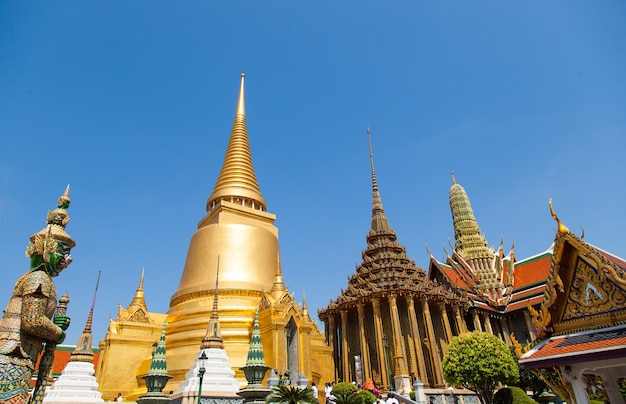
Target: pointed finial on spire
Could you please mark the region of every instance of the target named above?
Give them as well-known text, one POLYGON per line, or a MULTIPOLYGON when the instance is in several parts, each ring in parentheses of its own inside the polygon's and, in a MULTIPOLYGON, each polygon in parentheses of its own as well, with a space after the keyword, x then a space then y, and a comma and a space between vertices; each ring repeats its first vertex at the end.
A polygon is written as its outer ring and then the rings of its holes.
POLYGON ((306 300, 305 290, 303 290, 303 314, 305 318, 310 319, 309 313, 307 305, 306 300))
POLYGON ((239 95, 237 108, 236 115, 246 116, 245 115, 245 107, 244 90, 244 86, 245 74, 241 73, 240 91, 239 95))
POLYGON ((453 184, 456 184, 457 182, 455 176, 454 171, 451 171, 451 175, 453 184))
POLYGON ((138 310, 142 310, 144 314, 148 311, 145 302, 145 298, 143 286, 144 278, 144 268, 142 268, 141 276, 140 281, 133 299, 128 308, 129 315, 131 316, 138 310))
POLYGON ((253 165, 246 123, 245 109, 244 82, 245 75, 242 74, 236 113, 222 168, 212 193, 207 201, 206 209, 209 213, 220 201, 233 202, 256 210, 265 211, 266 205, 258 184, 253 165))
POLYGON ((69 191, 70 193, 70 185, 68 184, 62 196, 59 198, 58 205, 59 208, 67 209, 68 208, 71 201, 70 200, 69 191))
POLYGON ((371 131, 369 127, 368 126, 367 131, 369 148, 370 156, 370 162, 371 166, 372 176, 373 185, 374 189, 378 189, 375 174, 374 162, 373 155, 373 151, 371 139, 371 131))
POLYGON ((88 316, 84 330, 78 340, 76 347, 70 357, 70 362, 76 361, 79 362, 93 362, 92 339, 92 326, 94 310, 101 273, 99 270, 91 307, 88 316))
POLYGON ((212 348, 224 348, 224 341, 220 331, 220 325, 218 311, 218 282, 219 276, 220 256, 218 256, 214 297, 212 314, 210 318, 205 336, 202 341, 201 345, 201 349, 212 348))
POLYGON ((371 230, 381 231, 382 230, 388 230, 389 228, 388 222, 384 210, 377 183, 374 165, 373 151, 371 139, 371 132, 368 126, 367 131, 370 155, 370 160, 372 176, 372 187, 373 191, 372 200, 372 213, 371 230))
POLYGON ((278 266, 277 271, 274 277, 274 282, 272 288, 270 292, 276 302, 286 293, 286 288, 284 283, 284 279, 282 273, 282 266, 280 258, 280 246, 277 252, 277 258, 278 266))
POLYGON ((139 289, 143 290, 143 286, 145 270, 145 267, 142 267, 142 269, 140 281, 138 288, 139 289))

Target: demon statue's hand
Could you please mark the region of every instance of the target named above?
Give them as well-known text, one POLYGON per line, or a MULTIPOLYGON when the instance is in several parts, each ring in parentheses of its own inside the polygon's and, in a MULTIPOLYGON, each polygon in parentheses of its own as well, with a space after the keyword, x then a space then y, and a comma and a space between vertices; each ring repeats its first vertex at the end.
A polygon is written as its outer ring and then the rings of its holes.
POLYGON ((54 324, 61 328, 64 332, 69 327, 70 323, 70 318, 66 316, 55 316, 53 322, 54 320, 54 324))
POLYGON ((66 337, 66 335, 65 331, 62 331, 61 334, 57 340, 55 341, 57 345, 63 343, 66 337))

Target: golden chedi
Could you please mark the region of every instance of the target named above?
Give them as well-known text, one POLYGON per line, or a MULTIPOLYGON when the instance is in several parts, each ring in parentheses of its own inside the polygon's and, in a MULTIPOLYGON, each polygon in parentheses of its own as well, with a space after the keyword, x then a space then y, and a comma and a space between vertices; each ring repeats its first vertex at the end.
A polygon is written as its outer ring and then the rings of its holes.
POLYGON ((237 111, 223 165, 214 189, 206 205, 207 214, 200 222, 191 240, 185 265, 177 291, 172 296, 168 313, 168 372, 174 376, 172 386, 180 383, 194 358, 212 312, 212 295, 217 292, 221 332, 226 350, 241 385, 245 385, 245 377, 240 368, 245 365, 249 349, 250 337, 257 308, 267 365, 282 371, 289 371, 292 380, 305 378, 318 384, 334 378, 334 365, 331 348, 326 344, 323 334, 309 316, 305 303, 300 307, 284 285, 279 253, 278 230, 273 224, 276 216, 266 211, 266 203, 261 194, 253 167, 246 125, 244 94, 244 76, 242 75, 237 111), (219 293, 213 288, 212 281, 219 271, 219 293))
POLYGON ((104 399, 114 398, 113 391, 122 393, 125 399, 134 399, 146 392, 141 376, 146 373, 150 363, 150 353, 165 315, 167 323, 167 373, 173 376, 163 391, 176 391, 197 356, 212 313, 214 297, 217 293, 221 334, 229 361, 241 386, 246 384, 245 374, 240 370, 246 363, 255 314, 258 309, 260 330, 267 365, 283 373, 288 370, 292 380, 320 384, 334 379, 334 365, 331 348, 326 344, 324 336, 308 313, 306 306, 297 303, 284 284, 279 255, 278 230, 273 224, 276 216, 266 211, 266 203, 261 193, 253 167, 246 125, 244 94, 244 76, 242 75, 237 110, 223 165, 212 193, 207 201, 206 212, 191 239, 184 267, 177 290, 171 297, 169 310, 166 315, 148 312, 143 301, 143 291, 141 287, 141 316, 134 315, 136 303, 125 309, 121 307, 116 320, 112 320, 106 336, 100 345, 102 352, 98 370, 99 380, 104 399), (219 272, 219 288, 216 294, 214 283, 219 272))
POLYGON ((264 292, 270 290, 279 267, 278 230, 273 224, 276 216, 265 211, 265 201, 261 194, 253 167, 246 125, 244 95, 244 78, 242 74, 240 92, 234 124, 222 169, 206 207, 207 213, 198 225, 198 229, 192 237, 189 247, 186 261, 177 291, 172 296, 168 313, 168 357, 169 372, 174 376, 174 381, 183 379, 205 333, 207 322, 211 315, 214 284, 219 265, 219 316, 223 325, 223 335, 231 362, 243 366, 248 351, 250 331, 255 313, 264 292))

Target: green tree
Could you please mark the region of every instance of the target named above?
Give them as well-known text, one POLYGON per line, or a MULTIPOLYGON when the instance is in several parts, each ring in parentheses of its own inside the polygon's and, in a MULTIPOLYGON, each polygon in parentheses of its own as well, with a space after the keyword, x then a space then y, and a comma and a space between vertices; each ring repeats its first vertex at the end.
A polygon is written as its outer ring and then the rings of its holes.
POLYGON ((356 385, 348 382, 340 382, 335 385, 331 393, 335 398, 335 404, 373 404, 377 399, 375 395, 369 391, 365 390, 359 391, 356 385))
POLYGON ((377 398, 375 394, 370 391, 366 390, 362 390, 355 394, 356 395, 360 404, 371 404, 376 402, 377 398))
POLYGON ((336 396, 338 394, 353 394, 357 393, 358 389, 357 386, 352 383, 348 382, 338 382, 333 388, 331 394, 336 396))
POLYGON ((495 393, 494 398, 494 404, 527 404, 538 403, 529 397, 528 396, 525 391, 520 388, 515 386, 511 386, 500 389, 495 393))
POLYGON ((271 393, 266 399, 266 403, 302 404, 315 404, 318 402, 313 395, 312 390, 306 388, 302 389, 294 385, 279 385, 273 387, 271 393))
POLYGON ((442 363, 444 377, 447 382, 456 386, 462 386, 476 392, 483 403, 492 404, 495 390, 499 382, 509 384, 514 383, 519 377, 519 373, 517 363, 506 344, 496 337, 488 333, 482 332, 465 333, 453 338, 444 356, 442 363))
POLYGON ((515 386, 522 388, 524 390, 528 390, 530 389, 533 393, 533 398, 536 400, 543 391, 551 390, 548 385, 538 376, 534 373, 526 369, 521 365, 518 366, 519 374, 519 381, 515 383, 515 386))

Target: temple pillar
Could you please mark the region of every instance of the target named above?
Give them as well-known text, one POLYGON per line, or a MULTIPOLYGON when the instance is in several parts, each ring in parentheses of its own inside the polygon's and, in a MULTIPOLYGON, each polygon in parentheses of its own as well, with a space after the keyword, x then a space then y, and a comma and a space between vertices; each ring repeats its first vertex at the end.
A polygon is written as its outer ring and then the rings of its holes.
MULTIPOLYGON (((336 338, 337 332, 336 323, 336 319, 335 315, 330 315, 328 321, 328 343, 331 348, 333 353, 338 352, 338 348, 336 338)), ((337 368, 335 365, 334 376, 334 380, 338 379, 337 378, 337 368)), ((333 354, 333 359, 337 364, 339 361, 335 354, 333 354)))
POLYGON ((426 326, 427 332, 427 336, 431 353, 432 366, 435 378, 435 383, 440 386, 444 385, 441 367, 441 359, 437 347, 434 330, 428 304, 428 300, 421 300, 420 303, 421 303, 422 315, 424 319, 426 326))
POLYGON ((529 336, 530 336, 531 342, 536 340, 536 334, 532 325, 530 314, 528 310, 522 310, 524 314, 526 324, 529 336))
POLYGON ((311 361, 310 355, 311 351, 311 334, 310 336, 312 330, 310 326, 305 325, 300 327, 299 328, 298 335, 300 339, 300 343, 298 344, 299 350, 299 365, 298 374, 303 373, 310 377, 311 373, 311 369, 310 365, 311 361))
POLYGON ((414 344, 414 348, 417 356, 417 363, 413 363, 412 366, 417 369, 418 378, 423 382, 427 380, 427 375, 422 348, 422 341, 420 336, 414 304, 414 300, 413 296, 406 296, 406 303, 408 308, 410 329, 414 344))
POLYGON ((452 337, 452 333, 448 316, 445 302, 439 302, 438 301, 437 306, 441 314, 445 332, 446 334, 446 338, 448 345, 451 341, 452 337))
POLYGON ((371 377, 371 364, 369 354, 369 348, 367 343, 366 334, 366 329, 364 321, 364 303, 358 303, 357 307, 359 326, 360 337, 361 357, 361 367, 363 379, 363 383, 371 377))
POLYGON ((341 329, 342 333, 341 338, 341 348, 342 346, 341 355, 341 360, 343 381, 349 382, 351 379, 351 375, 349 361, 349 351, 348 340, 348 311, 344 309, 345 310, 340 310, 341 329))
POLYGON ((460 309, 458 305, 454 305, 454 313, 457 325, 457 328, 460 334, 464 333, 468 331, 467 328, 466 324, 462 316, 461 315, 460 309))
POLYGON ((388 298, 392 323, 392 328, 394 336, 394 354, 395 372, 394 376, 395 386, 395 390, 401 394, 409 394, 412 388, 409 374, 406 363, 406 350, 403 343, 403 339, 400 325, 400 321, 396 298, 395 294, 391 294, 388 298))
POLYGON ((475 309, 472 310, 472 315, 473 323, 475 331, 481 332, 482 331, 483 331, 478 311, 475 309))
POLYGON ((381 376, 382 384, 384 388, 388 389, 390 385, 389 374, 389 368, 388 370, 385 354, 385 348, 383 344, 384 332, 383 332, 380 306, 380 302, 379 298, 373 298, 372 302, 374 318, 374 324, 376 343, 376 347, 378 358, 379 371, 381 376))
POLYGON ((491 324, 490 317, 489 313, 485 313, 484 316, 484 330, 489 333, 493 335, 494 335, 493 330, 491 324))
POLYGON ((512 342, 510 336, 510 332, 508 326, 508 324, 505 318, 500 318, 500 324, 504 335, 504 339, 507 345, 507 346, 511 346, 512 342))

